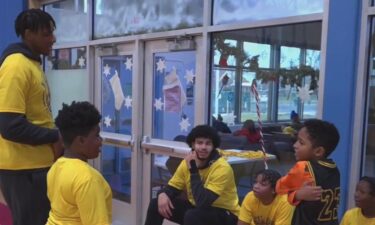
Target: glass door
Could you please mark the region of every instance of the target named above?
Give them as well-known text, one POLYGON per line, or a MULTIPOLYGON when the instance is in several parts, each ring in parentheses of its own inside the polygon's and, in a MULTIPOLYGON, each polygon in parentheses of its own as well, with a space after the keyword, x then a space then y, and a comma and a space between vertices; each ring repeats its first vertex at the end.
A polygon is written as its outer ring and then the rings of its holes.
POLYGON ((101 156, 96 160, 94 165, 100 170, 104 177, 111 186, 113 194, 113 225, 128 225, 137 224, 137 201, 139 193, 137 190, 137 157, 138 151, 136 143, 138 130, 137 123, 139 113, 137 108, 138 104, 134 104, 138 99, 138 93, 132 90, 136 90, 137 79, 134 52, 134 44, 123 44, 115 46, 101 47, 96 48, 96 66, 97 73, 95 85, 95 94, 96 104, 102 113, 101 134, 103 138, 103 143, 101 156))
MULTIPOLYGON (((200 100, 205 99, 206 81, 203 68, 198 62, 202 62, 200 51, 202 38, 195 37, 188 40, 194 42, 183 46, 197 46, 193 48, 185 48, 175 52, 178 40, 170 41, 163 40, 146 42, 144 47, 145 51, 145 56, 144 81, 145 87, 144 98, 143 131, 143 139, 141 143, 143 154, 143 189, 142 204, 143 222, 145 218, 148 205, 151 199, 155 197, 158 191, 165 186, 180 162, 186 154, 190 150, 185 141, 187 135, 195 125, 205 123, 204 112, 205 108, 200 105, 200 100)), ((170 224, 167 221, 163 224, 170 224)))

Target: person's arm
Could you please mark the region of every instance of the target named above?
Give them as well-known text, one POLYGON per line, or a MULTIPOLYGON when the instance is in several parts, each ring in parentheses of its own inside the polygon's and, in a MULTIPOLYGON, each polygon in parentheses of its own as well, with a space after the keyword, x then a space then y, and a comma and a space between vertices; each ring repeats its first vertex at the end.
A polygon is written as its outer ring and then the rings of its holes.
POLYGON ((0 115, 0 133, 3 138, 7 140, 23 144, 35 145, 50 144, 57 142, 59 139, 59 133, 57 129, 53 129, 41 127, 33 124, 28 121, 25 115, 19 113, 1 112, 0 115))
POLYGON ((306 168, 308 162, 306 161, 300 161, 295 164, 295 165, 288 173, 287 175, 279 179, 276 185, 276 192, 279 194, 288 194, 288 202, 294 205, 298 205, 300 201, 295 198, 296 192, 298 190, 302 187, 304 183, 314 181, 313 178, 310 173, 306 168))
POLYGON ((190 180, 192 193, 196 204, 196 207, 201 208, 207 207, 211 206, 214 201, 220 196, 208 189, 204 188, 202 181, 199 174, 198 169, 196 165, 195 160, 191 160, 190 163, 190 170, 189 168, 190 174, 190 180))
POLYGON ((164 193, 171 199, 173 199, 178 196, 181 192, 182 191, 172 186, 168 185, 166 186, 164 187, 166 188, 161 189, 158 193, 158 195, 162 193, 164 193))

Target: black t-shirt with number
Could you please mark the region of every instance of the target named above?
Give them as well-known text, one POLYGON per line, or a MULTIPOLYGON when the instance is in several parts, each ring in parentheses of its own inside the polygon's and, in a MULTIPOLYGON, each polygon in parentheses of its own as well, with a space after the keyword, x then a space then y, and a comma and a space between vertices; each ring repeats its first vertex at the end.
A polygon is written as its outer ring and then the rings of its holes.
POLYGON ((322 195, 320 200, 316 201, 303 201, 299 203, 296 207, 293 217, 292 221, 292 225, 338 225, 338 209, 340 194, 340 175, 339 171, 337 167, 333 161, 329 160, 321 161, 308 161, 306 168, 310 173, 315 181, 316 185, 322 187, 323 191, 322 195))

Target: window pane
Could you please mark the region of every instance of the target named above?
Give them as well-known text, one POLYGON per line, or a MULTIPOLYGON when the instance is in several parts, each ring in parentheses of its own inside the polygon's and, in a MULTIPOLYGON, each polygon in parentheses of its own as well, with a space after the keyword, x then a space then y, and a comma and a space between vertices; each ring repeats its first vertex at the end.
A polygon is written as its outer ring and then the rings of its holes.
POLYGON ((308 23, 242 30, 213 33, 213 64, 211 76, 211 115, 216 116, 220 114, 229 126, 240 124, 248 119, 258 120, 256 102, 250 87, 255 79, 259 96, 259 109, 261 120, 268 122, 286 121, 290 119, 290 112, 294 110, 299 113, 301 118, 314 118, 316 113, 318 90, 317 86, 319 77, 321 22, 308 23), (234 59, 228 63, 230 57, 234 59))
POLYGON ((153 74, 154 80, 153 121, 153 138, 158 138, 168 140, 172 140, 178 135, 187 135, 194 125, 194 100, 195 94, 194 90, 195 86, 195 78, 196 66, 195 51, 183 51, 179 52, 154 53, 154 70, 153 74))
POLYGON ((367 137, 367 142, 365 146, 365 150, 364 155, 365 158, 364 163, 364 169, 363 174, 369 176, 375 176, 375 62, 375 32, 375 21, 372 17, 371 41, 370 46, 371 44, 370 50, 371 50, 368 63, 369 65, 368 72, 369 70, 368 79, 368 101, 367 126, 367 134, 365 134, 367 137))
POLYGON ((102 146, 101 163, 101 171, 104 177, 110 185, 112 190, 113 198, 128 202, 129 204, 131 201, 131 149, 127 148, 123 148, 106 145, 102 146))
POLYGON ((130 0, 95 0, 94 25, 94 38, 99 38, 119 36, 154 32, 188 28, 202 26, 203 22, 203 0, 178 1, 173 3, 169 0, 156 1, 152 0, 140 0, 136 1, 130 0))
POLYGON ((291 16, 306 15, 314 13, 323 13, 323 0, 250 0, 214 0, 213 24, 221 24, 234 23, 240 21, 255 21, 287 17, 291 16))
POLYGON ((55 32, 57 43, 75 42, 80 41, 88 40, 88 27, 87 6, 87 0, 67 0, 45 5, 45 11, 51 14, 54 19, 56 23, 56 28, 55 32))
POLYGON ((86 67, 86 50, 85 46, 80 48, 62 49, 52 50, 52 57, 45 58, 45 66, 46 76, 50 87, 51 95, 51 108, 53 116, 57 116, 58 109, 61 109, 63 103, 69 104, 73 101, 89 101, 89 89, 90 81, 86 67))
POLYGON ((102 57, 102 62, 101 66, 102 74, 102 113, 103 119, 102 130, 108 132, 118 133, 130 135, 132 122, 131 120, 132 114, 132 55, 126 55, 124 56, 102 57))
POLYGON ((301 50, 300 48, 290 47, 281 46, 281 53, 280 64, 280 68, 287 68, 289 69, 295 67, 299 67, 300 63, 300 58, 301 50))

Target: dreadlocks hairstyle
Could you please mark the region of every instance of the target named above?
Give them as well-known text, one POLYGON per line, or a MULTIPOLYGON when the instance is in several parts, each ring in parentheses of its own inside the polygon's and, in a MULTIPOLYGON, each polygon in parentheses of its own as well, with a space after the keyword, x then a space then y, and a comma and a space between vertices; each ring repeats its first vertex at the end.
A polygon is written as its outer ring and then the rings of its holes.
POLYGON ((191 147, 196 138, 207 138, 211 140, 213 144, 214 149, 218 148, 220 145, 220 138, 217 131, 213 128, 207 125, 199 125, 194 128, 191 131, 188 135, 186 141, 187 144, 191 147))
POLYGON ((101 116, 98 110, 91 103, 87 102, 77 102, 73 101, 71 105, 63 104, 62 110, 59 110, 58 114, 55 120, 55 124, 59 129, 65 144, 68 148, 72 144, 73 140, 78 136, 87 136, 90 131, 100 122, 101 116))
POLYGON ((36 32, 41 29, 50 29, 52 32, 56 27, 56 25, 54 20, 51 15, 46 12, 39 9, 29 9, 20 13, 17 17, 15 21, 15 31, 17 36, 20 37, 18 36, 24 37, 24 36, 26 29, 28 29, 34 32, 36 32))
POLYGON ((305 121, 303 126, 307 129, 308 134, 314 147, 323 147, 325 151, 325 157, 327 157, 333 152, 336 147, 338 143, 340 138, 339 133, 335 125, 329 122, 317 119, 311 119, 305 121))
POLYGON ((370 192, 371 196, 375 196, 375 177, 363 176, 364 177, 360 178, 360 181, 364 181, 368 183, 370 187, 370 192))
POLYGON ((266 170, 262 170, 256 173, 255 178, 256 178, 260 175, 262 176, 264 181, 268 181, 273 189, 275 189, 277 181, 281 178, 281 177, 280 173, 274 170, 268 169, 264 169, 266 170))

